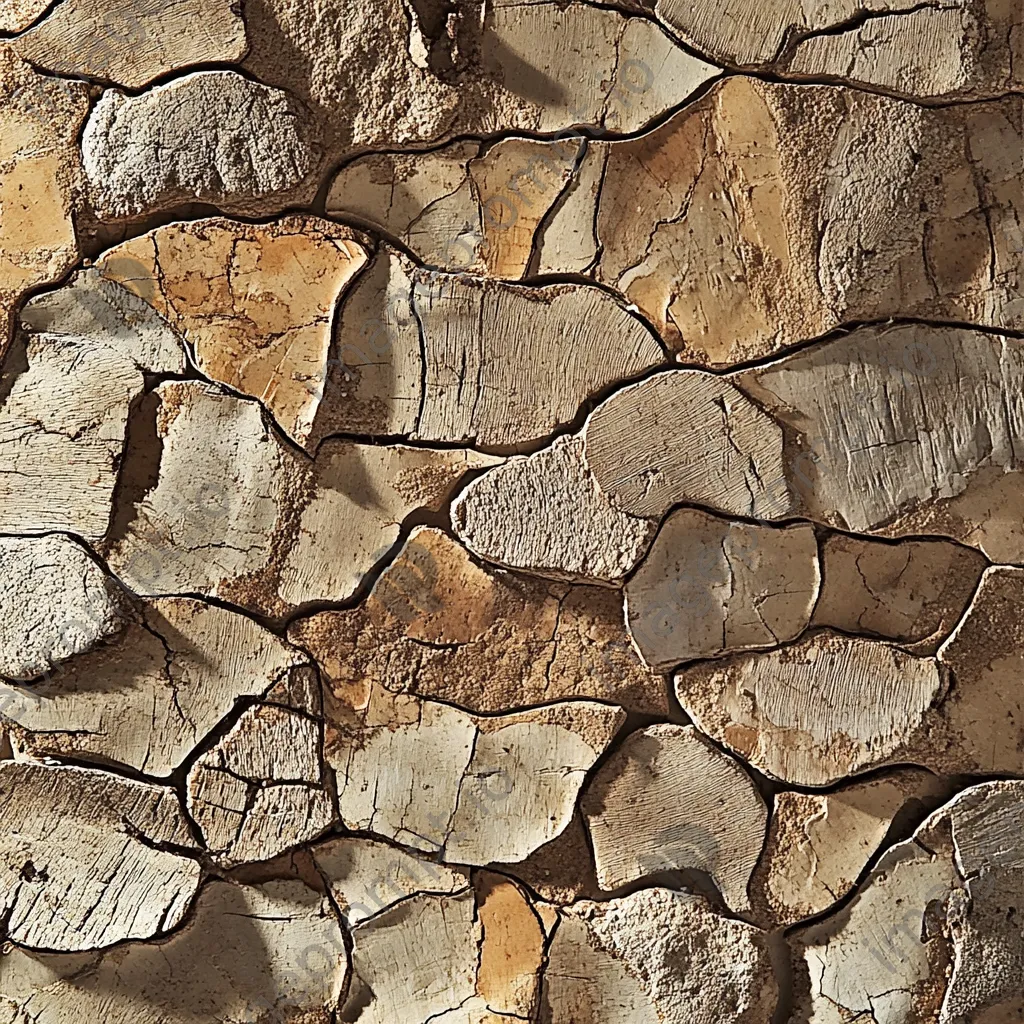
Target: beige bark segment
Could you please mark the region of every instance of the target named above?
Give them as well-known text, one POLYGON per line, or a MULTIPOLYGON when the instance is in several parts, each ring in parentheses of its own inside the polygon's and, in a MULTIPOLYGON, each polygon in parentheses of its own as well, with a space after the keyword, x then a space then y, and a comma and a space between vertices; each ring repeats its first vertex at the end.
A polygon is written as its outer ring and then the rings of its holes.
POLYGON ((789 927, 799 921, 825 912, 849 893, 898 820, 934 809, 949 795, 949 787, 934 775, 920 769, 906 769, 865 781, 850 783, 828 794, 816 795, 787 791, 778 793, 763 857, 751 885, 752 899, 758 912, 772 928, 789 927))
POLYGON ((504 465, 473 481, 452 504, 452 527, 459 539, 475 554, 499 565, 557 579, 616 585, 640 562, 657 527, 656 521, 618 510, 610 501, 587 464, 583 439, 577 436, 557 439, 550 447, 527 457, 513 457, 504 465))
POLYGON ((112 4, 97 0, 72 0, 57 6, 47 18, 18 38, 14 46, 23 59, 44 70, 61 75, 108 80, 131 89, 139 89, 159 77, 195 64, 230 63, 241 59, 247 48, 244 23, 237 5, 223 0, 119 0, 112 4))
POLYGON ((607 700, 636 712, 667 714, 667 695, 663 678, 644 668, 630 644, 622 622, 622 597, 611 589, 556 584, 477 566, 463 548, 439 530, 418 527, 359 608, 326 612, 296 622, 289 631, 290 640, 313 654, 330 686, 338 692, 369 692, 377 688, 439 699, 478 714, 504 713, 559 699, 584 698, 607 700))
MULTIPOLYGON (((493 458, 462 450, 445 451, 365 445, 334 441, 322 446, 315 461, 295 452, 262 422, 259 405, 194 382, 172 382, 156 388, 155 431, 160 444, 157 469, 124 532, 108 541, 110 567, 136 592, 146 595, 197 593, 215 596, 267 615, 280 616, 309 601, 346 601, 397 539, 402 521, 417 508, 437 509, 466 470, 495 463, 493 458)), ((153 471, 141 449, 137 472, 153 471)))
POLYGON ((0 537, 0 578, 5 582, 0 594, 0 678, 21 682, 35 679, 74 656, 84 653, 120 631, 124 623, 124 595, 116 582, 103 571, 82 547, 66 536, 55 535, 36 538, 0 537))
POLYGON ((343 837, 333 839, 313 847, 312 853, 316 866, 329 884, 331 893, 343 916, 344 922, 350 929, 416 894, 453 895, 467 888, 470 880, 464 873, 432 861, 421 859, 397 847, 366 839, 343 837))
POLYGON ((734 656, 721 662, 689 668, 675 677, 676 692, 684 708, 702 732, 725 744, 764 773, 795 785, 824 786, 891 759, 923 731, 930 719, 929 709, 946 696, 948 684, 944 673, 933 659, 914 657, 886 644, 822 632, 782 649, 759 654, 734 656))
POLYGON ((797 638, 808 625, 817 599, 821 575, 818 560, 818 547, 813 527, 804 524, 778 529, 732 522, 690 508, 674 511, 663 524, 645 560, 625 586, 626 617, 631 636, 645 662, 655 670, 666 671, 686 661, 760 647, 771 647, 797 638))
POLYGON ((668 1024, 770 1024, 778 996, 766 936, 751 925, 718 916, 703 899, 656 887, 604 903, 583 902, 564 908, 549 953, 542 997, 541 1021, 552 1024, 668 1024))
POLYGON ((895 545, 836 533, 825 540, 822 550, 823 585, 820 600, 814 612, 813 626, 830 626, 847 633, 861 633, 898 641, 916 653, 933 653, 961 619, 975 591, 987 562, 981 554, 945 541, 907 540, 895 545))
POLYGON ((1024 862, 1020 839, 1024 818, 1024 795, 1021 782, 993 782, 968 789, 927 819, 911 840, 892 848, 882 859, 852 903, 835 916, 794 935, 799 984, 799 1011, 812 1021, 833 1022, 869 1014, 881 1024, 953 1024, 957 1021, 1010 1022, 1024 1009, 1024 944, 1012 910, 1024 895, 1020 877, 1024 862))
MULTIPOLYGON (((4 209, 0 232, 0 359, 8 347, 15 310, 24 295, 40 287, 57 281, 72 268, 80 254, 73 216, 80 207, 81 167, 76 141, 90 106, 86 85, 62 81, 35 72, 19 59, 9 43, 0 42, 0 205, 4 209)), ((12 10, 0 9, 0 17, 29 18, 40 12, 16 2, 12 10)))
MULTIPOLYGON (((304 709, 269 703, 247 709, 224 739, 197 760, 187 776, 188 809, 217 861, 225 866, 270 860, 287 850, 312 841, 327 830, 335 820, 332 794, 325 776, 321 737, 321 721, 304 709)), ((317 686, 313 672, 309 672, 311 686, 317 686)), ((319 714, 319 699, 312 710, 319 714)))
POLYGON ((327 759, 336 772, 341 817, 346 828, 374 833, 456 864, 518 863, 562 832, 569 825, 584 777, 612 739, 626 717, 620 709, 587 701, 570 701, 530 711, 491 718, 474 716, 448 705, 382 691, 356 688, 327 695, 327 759))
POLYGON ((328 216, 357 216, 402 241, 428 266, 513 280, 523 277, 530 265, 537 228, 568 184, 584 142, 574 138, 554 147, 550 142, 512 138, 490 145, 480 142, 458 142, 425 154, 386 153, 358 158, 341 170, 333 181, 327 200, 328 216))
POLYGON ((692 46, 711 59, 731 65, 764 67, 793 77, 838 78, 924 99, 996 96, 1020 87, 1021 28, 1024 21, 1018 6, 999 0, 956 0, 950 3, 919 3, 914 0, 841 0, 837 3, 809 5, 796 0, 782 0, 767 7, 754 0, 729 0, 725 3, 684 3, 680 0, 657 0, 655 7, 660 20, 692 46))
POLYGON ((108 946, 130 939, 149 939, 173 928, 182 921, 201 883, 199 862, 169 848, 185 851, 195 847, 177 797, 173 789, 134 782, 98 771, 6 761, 0 764, 0 794, 4 824, 0 846, 0 896, 9 939, 27 947, 72 952, 108 946))
POLYGON ((179 77, 134 96, 109 88, 95 105, 81 139, 83 165, 92 205, 99 218, 116 220, 152 214, 193 202, 211 204, 228 213, 259 217, 311 201, 315 192, 314 178, 323 155, 298 103, 283 91, 267 87, 232 71, 201 71, 179 77))
POLYGON ((124 765, 153 777, 168 777, 234 707, 238 698, 263 696, 278 685, 297 684, 311 672, 305 657, 247 617, 190 599, 168 599, 150 602, 128 624, 116 641, 69 659, 51 677, 28 690, 0 683, 0 711, 10 722, 15 749, 34 757, 61 755, 124 765))
POLYGON ((620 390, 591 413, 584 430, 586 463, 611 505, 633 515, 660 519, 675 503, 686 502, 705 505, 723 513, 764 518, 782 518, 791 509, 783 465, 783 435, 779 426, 727 380, 696 370, 671 370, 620 390))
POLYGON ((367 240, 345 228, 314 217, 289 217, 262 226, 217 219, 169 225, 109 250, 96 264, 103 277, 120 283, 148 301, 188 342, 198 367, 205 376, 262 401, 283 431, 301 446, 308 442, 323 393, 336 303, 368 261, 367 240))
POLYGON ((851 322, 914 316, 1019 330, 1024 323, 1020 250, 1023 201, 1018 166, 1010 157, 1023 146, 1020 99, 932 108, 840 87, 772 84, 743 75, 728 77, 655 130, 634 140, 591 144, 570 189, 574 199, 553 215, 540 243, 539 263, 550 272, 578 272, 593 261, 596 279, 620 290, 646 314, 683 360, 718 367, 761 358, 851 322))
POLYGON ((1024 347, 1020 341, 978 331, 917 325, 864 328, 760 368, 735 375, 732 380, 788 431, 789 483, 806 516, 859 533, 872 532, 892 537, 940 533, 978 548, 995 561, 1024 561, 1024 531, 1015 512, 1024 494, 1024 479, 1018 453, 1024 450, 1024 406, 1019 398, 1024 374, 1024 347))
POLYGON ((320 1024, 329 1020, 342 991, 348 964, 341 928, 326 899, 298 881, 275 881, 251 887, 215 879, 202 890, 191 918, 168 939, 150 943, 131 943, 100 957, 36 956, 13 949, 0 962, 0 1006, 43 1024, 90 1020, 114 1024, 260 1024, 271 1020, 289 1024, 320 1024))
POLYGON ((582 804, 595 854, 598 880, 603 889, 612 890, 662 872, 694 870, 707 872, 720 888, 726 904, 735 912, 750 911, 747 887, 765 840, 768 810, 754 782, 737 763, 717 750, 695 728, 664 724, 633 732, 600 768, 584 794, 582 804))

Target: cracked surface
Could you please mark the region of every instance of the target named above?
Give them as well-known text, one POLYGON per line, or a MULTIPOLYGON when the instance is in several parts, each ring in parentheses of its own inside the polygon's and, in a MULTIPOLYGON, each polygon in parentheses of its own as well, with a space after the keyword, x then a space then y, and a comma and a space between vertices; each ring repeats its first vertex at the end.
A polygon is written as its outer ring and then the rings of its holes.
POLYGON ((1024 15, 1018 0, 277 0, 0 0, 0 1024, 1023 1024, 1024 478, 1024 294, 1024 15))

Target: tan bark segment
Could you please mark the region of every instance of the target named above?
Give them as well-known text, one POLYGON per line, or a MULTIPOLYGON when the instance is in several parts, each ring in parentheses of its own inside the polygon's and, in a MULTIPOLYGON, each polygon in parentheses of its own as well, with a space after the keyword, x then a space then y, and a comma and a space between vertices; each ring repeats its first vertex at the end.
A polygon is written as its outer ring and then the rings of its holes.
POLYGON ((112 4, 98 0, 71 0, 56 7, 48 17, 18 38, 14 45, 20 55, 37 67, 60 75, 104 79, 131 89, 140 89, 158 77, 194 64, 230 63, 241 59, 247 48, 245 29, 238 6, 224 0, 123 0, 112 4), (202 31, 195 31, 197 23, 202 25, 202 31))
POLYGON ((915 657, 890 644, 821 632, 780 651, 734 657, 718 664, 688 669, 675 677, 676 695, 701 729, 768 774, 795 784, 821 787, 876 765, 914 763, 943 774, 1024 774, 1024 704, 1017 691, 1024 656, 1024 637, 1019 612, 1024 596, 1024 568, 991 567, 985 571, 967 613, 935 657, 915 657))
POLYGON ((1024 819, 1024 795, 1021 782, 991 782, 966 790, 928 818, 911 840, 888 850, 852 903, 835 915, 794 935, 799 1012, 814 1020, 840 1020, 870 1013, 876 1020, 948 1024, 962 1020, 993 1022, 1013 1021, 1023 1008, 1024 977, 1021 934, 1013 910, 1022 898, 1021 872, 1024 862, 1019 836, 1024 819))
POLYGON ((104 955, 69 957, 31 955, 18 950, 8 951, 0 963, 0 1007, 46 1024, 79 1019, 102 1020, 107 1024, 203 1024, 215 1020, 228 1024, 263 1024, 271 1020, 289 1024, 322 1024, 330 1019, 342 989, 349 962, 340 927, 326 899, 299 881, 272 881, 255 887, 214 879, 201 891, 192 917, 169 938, 156 942, 127 944, 104 955))
POLYGON ((9 33, 16 33, 28 28, 32 23, 44 13, 49 5, 48 0, 0 0, 0 32, 9 33))
POLYGON ((750 655, 736 655, 723 661, 688 669, 675 676, 676 691, 682 705, 702 732, 723 743, 766 774, 797 785, 824 786, 893 758, 925 729, 931 707, 945 697, 948 687, 945 675, 933 659, 913 657, 890 645, 821 632, 780 650, 750 655))
POLYGON ((130 939, 149 939, 173 928, 182 921, 201 883, 200 863, 181 854, 195 847, 177 797, 172 789, 129 781, 98 770, 0 762, 0 795, 4 820, 0 888, 7 935, 12 941, 31 948, 73 952, 108 946, 130 939))
POLYGON ((1024 447, 1024 409, 1019 398, 1024 371, 1024 348, 1019 340, 972 330, 914 324, 857 330, 760 368, 736 374, 730 379, 762 407, 788 434, 787 480, 803 515, 850 531, 896 537, 939 533, 980 549, 994 561, 1015 562, 1024 559, 1024 532, 1014 511, 1020 504, 1023 477, 1018 454, 1024 447))
MULTIPOLYGON (((0 359, 10 343, 15 310, 24 295, 42 286, 58 281, 79 260, 80 252, 73 216, 81 205, 81 165, 75 142, 89 109, 87 87, 82 83, 65 82, 37 73, 18 57, 10 44, 0 41, 0 204, 5 212, 0 227, 0 359)), ((33 16, 28 4, 5 13, 16 18, 33 16)))
POLYGON ((768 811, 754 782, 738 764, 717 750, 692 726, 656 725, 630 734, 596 773, 581 801, 595 853, 598 881, 604 890, 613 890, 660 872, 695 870, 707 872, 719 887, 726 904, 735 912, 750 911, 747 887, 765 840, 768 811))
POLYGON ((72 756, 106 764, 120 764, 154 777, 169 777, 243 697, 258 697, 312 672, 305 657, 245 616, 189 599, 168 599, 149 602, 113 642, 68 659, 54 674, 29 689, 0 684, 0 712, 9 721, 15 748, 31 757, 72 756))
POLYGON ((260 400, 285 432, 300 446, 308 442, 323 393, 336 303, 368 261, 367 238, 314 217, 289 217, 261 226, 219 219, 169 225, 109 250, 96 264, 101 274, 146 299, 187 341, 200 371, 207 377, 260 400))
POLYGON ((268 694, 268 703, 247 709, 227 735, 216 745, 192 765, 187 780, 187 807, 218 863, 227 866, 271 860, 287 850, 310 842, 329 829, 336 819, 331 790, 325 774, 321 735, 320 696, 315 676, 310 671, 306 688, 316 696, 308 710, 283 694, 272 704, 275 692, 268 694))
POLYGON ((595 279, 619 289, 649 317, 670 347, 685 360, 716 367, 764 357, 848 323, 914 316, 1018 330, 1022 325, 1020 223, 1024 206, 1017 164, 1009 157, 1023 146, 1020 100, 931 108, 840 87, 771 84, 746 76, 730 76, 654 131, 634 140, 591 144, 571 186, 578 199, 554 210, 541 240, 539 261, 550 272, 580 272, 593 263, 595 279))
POLYGON ((644 561, 625 586, 626 616, 630 634, 645 662, 655 670, 666 671, 686 661, 760 647, 771 647, 797 638, 809 624, 818 596, 820 578, 817 540, 810 524, 774 529, 723 520, 698 510, 682 509, 669 514, 644 561))
POLYGON ((56 535, 36 538, 0 538, 0 578, 5 582, 0 594, 0 679, 24 682, 38 678, 65 661, 87 651, 119 632, 124 624, 124 595, 116 582, 104 573, 82 547, 66 536, 56 535))
POLYGON ((783 0, 766 7, 753 0, 729 0, 725 3, 684 3, 679 0, 658 0, 654 6, 660 20, 691 45, 711 59, 731 65, 762 67, 794 77, 837 78, 924 99, 995 97, 1020 87, 1021 30, 1024 20, 1018 6, 1003 0, 956 0, 950 3, 920 3, 915 0, 841 0, 837 3, 808 5, 795 0, 783 0))
POLYGON ((605 903, 581 902, 563 909, 548 956, 540 1018, 546 1024, 604 1024, 611 1019, 625 1024, 768 1024, 772 1020, 778 994, 765 935, 749 924, 718 916, 703 899, 664 889, 644 889, 630 896, 605 903))
POLYGON ((315 461, 297 453, 262 422, 259 404, 229 396, 214 387, 191 382, 171 382, 156 388, 155 432, 160 444, 156 470, 144 464, 146 452, 137 452, 139 474, 149 470, 144 494, 123 534, 107 541, 110 566, 133 589, 142 595, 196 594, 215 596, 266 615, 281 616, 308 602, 347 600, 399 536, 402 521, 417 508, 437 509, 466 470, 491 465, 497 460, 465 450, 437 451, 333 441, 321 447, 315 461))
POLYGON ((497 714, 555 700, 578 698, 606 700, 635 711, 664 715, 668 709, 664 679, 645 669, 631 647, 622 624, 622 596, 606 588, 559 585, 477 566, 461 546, 438 530, 418 527, 375 584, 366 602, 354 610, 325 612, 295 623, 288 634, 292 642, 313 653, 329 685, 338 692, 369 693, 378 688, 443 700, 477 714, 497 714))
POLYGON ((664 361, 662 346, 648 328, 607 292, 583 284, 520 286, 462 275, 417 270, 411 262, 385 247, 362 280, 356 283, 340 314, 335 357, 326 383, 321 436, 333 432, 406 436, 424 441, 465 442, 489 447, 536 444, 576 417, 586 401, 616 382, 634 377, 664 361))
POLYGON ((550 447, 527 457, 512 457, 507 463, 472 482, 452 504, 452 526, 457 536, 475 554, 499 565, 557 579, 616 585, 638 564, 656 530, 656 520, 621 511, 609 500, 587 462, 581 437, 558 438, 550 447))
POLYGON ((843 899, 854 887, 868 863, 882 847, 895 822, 904 817, 935 809, 949 794, 949 786, 925 770, 905 769, 886 775, 847 784, 830 793, 817 795, 787 791, 778 792, 764 853, 751 885, 752 900, 758 913, 771 928, 789 927, 801 920, 821 914, 843 899))
POLYGON ((583 778, 609 744, 626 717, 620 709, 588 701, 570 701, 529 711, 490 718, 474 716, 446 704, 375 690, 341 688, 327 695, 326 758, 336 773, 342 823, 351 830, 370 832, 433 855, 450 864, 518 863, 562 832, 571 821, 583 778))
POLYGON ((820 600, 814 612, 813 626, 830 626, 847 633, 860 633, 898 641, 916 653, 934 653, 960 620, 975 591, 986 564, 984 557, 966 548, 944 541, 908 540, 895 545, 835 533, 824 542, 822 550, 823 583, 820 600))

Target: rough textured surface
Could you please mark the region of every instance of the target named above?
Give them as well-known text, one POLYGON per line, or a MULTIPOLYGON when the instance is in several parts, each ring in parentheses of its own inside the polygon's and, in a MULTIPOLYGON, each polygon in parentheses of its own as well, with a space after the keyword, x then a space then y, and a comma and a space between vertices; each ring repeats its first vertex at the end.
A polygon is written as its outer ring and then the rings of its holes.
POLYGON ((342 227, 314 218, 292 217, 264 225, 250 225, 221 219, 170 225, 108 251, 96 264, 100 273, 144 299, 186 339, 198 368, 205 376, 262 402, 285 433, 301 446, 308 442, 322 397, 336 304, 369 260, 368 240, 342 227))
POLYGON ((1024 979, 1020 929, 1014 922, 1021 895, 1021 854, 1019 838, 1024 807, 1020 782, 995 782, 968 789, 928 819, 910 840, 887 852, 853 902, 838 915, 797 935, 797 974, 803 978, 803 1002, 815 1019, 838 1019, 866 1012, 885 1021, 1012 1021, 1021 1013, 1024 979))
POLYGON ((335 442, 322 446, 315 461, 297 453, 262 422, 259 404, 233 397, 213 387, 191 382, 174 382, 156 388, 152 427, 160 444, 155 467, 146 463, 147 453, 139 452, 139 476, 151 472, 122 536, 113 535, 108 543, 110 565, 138 594, 206 594, 270 615, 281 615, 307 602, 347 600, 398 538, 402 521, 417 508, 437 508, 466 470, 492 464, 496 460, 463 450, 439 451, 335 442))
POLYGON ((919 820, 949 795, 949 787, 938 778, 922 770, 906 769, 860 782, 849 783, 828 794, 817 795, 785 791, 777 794, 765 850, 751 886, 753 903, 772 927, 785 927, 828 910, 848 894, 895 827, 916 816, 919 820))
POLYGON ((777 996, 765 936, 750 925, 717 916, 702 899, 662 889, 645 889, 629 897, 604 903, 582 902, 564 909, 549 952, 540 1019, 547 1024, 597 1024, 612 1020, 633 1024, 661 1021, 671 1024, 770 1024, 777 996))
MULTIPOLYGON (((22 297, 41 285, 55 283, 74 266, 80 254, 73 216, 81 201, 81 161, 74 144, 88 111, 87 89, 80 83, 63 82, 36 73, 17 56, 9 44, 0 41, 0 204, 4 212, 0 228, 0 358, 8 348, 15 309, 22 297)), ((15 18, 30 17, 35 13, 28 5, 18 4, 8 13, 15 18)), ((6 11, 0 6, 0 20, 6 11)))
POLYGON ((288 638, 314 656, 329 686, 337 692, 369 693, 378 688, 439 699, 478 714, 493 714, 575 696, 610 701, 635 711, 664 714, 668 711, 665 681, 645 668, 632 649, 622 624, 621 595, 604 588, 562 585, 477 566, 463 548, 437 529, 417 528, 377 581, 364 604, 354 610, 325 612, 293 624, 288 638))
POLYGON ((45 0, 1 0, 0 5, 0 32, 9 33, 19 32, 27 28, 46 11, 48 4, 45 0))
POLYGON ((54 8, 50 15, 18 39, 15 47, 20 56, 40 68, 63 75, 107 80, 131 89, 139 89, 159 77, 193 64, 234 62, 242 58, 247 48, 244 24, 240 15, 240 4, 218 0, 119 0, 113 4, 95 0, 70 0, 54 8))
MULTIPOLYGON (((126 626, 116 641, 69 659, 43 682, 28 689, 0 684, 0 713, 11 722, 12 740, 17 748, 34 757, 68 756, 101 763, 127 766, 152 777, 169 777, 242 698, 263 696, 280 684, 308 677, 306 658, 245 616, 189 599, 169 599, 150 602, 126 626)), ((63 621, 74 628, 74 619, 63 621)))
POLYGON ((97 215, 107 218, 130 218, 197 201, 215 205, 226 212, 258 216, 313 197, 312 179, 322 156, 297 103, 284 92, 259 84, 231 71, 201 71, 178 78, 136 96, 108 89, 91 112, 82 137, 82 157, 90 198, 97 215), (196 132, 196 123, 209 125, 209 130, 196 132))
POLYGON ((818 597, 820 578, 817 541, 812 528, 804 524, 777 530, 732 522, 694 510, 681 508, 667 518, 643 563, 625 586, 626 614, 630 634, 645 662, 656 670, 668 670, 686 661, 759 647, 771 647, 795 639, 808 625, 818 597))
POLYGON ((109 946, 128 939, 149 939, 180 924, 199 886, 201 874, 199 863, 185 855, 194 847, 187 823, 174 790, 129 781, 100 771, 6 762, 0 764, 0 795, 3 818, 0 893, 8 938, 26 947, 70 952, 109 946))
POLYGON ((35 538, 0 538, 0 576, 6 583, 0 595, 0 676, 7 680, 28 681, 37 678, 68 659, 89 650, 119 631, 123 623, 123 595, 115 581, 105 574, 82 547, 66 536, 54 535, 35 538))
POLYGON ((572 701, 524 712, 491 718, 476 717, 445 704, 374 689, 341 687, 327 696, 327 759, 336 772, 341 818, 348 829, 372 832, 456 864, 517 863, 562 832, 570 822, 584 776, 607 747, 626 717, 620 709, 590 701, 572 701))
POLYGON ((604 890, 612 890, 657 873, 694 869, 707 872, 719 887, 728 906, 735 911, 749 910, 747 887, 765 839, 768 811, 754 783, 738 764, 712 746, 692 727, 660 725, 632 733, 599 770, 584 795, 582 804, 595 854, 598 880, 604 890))

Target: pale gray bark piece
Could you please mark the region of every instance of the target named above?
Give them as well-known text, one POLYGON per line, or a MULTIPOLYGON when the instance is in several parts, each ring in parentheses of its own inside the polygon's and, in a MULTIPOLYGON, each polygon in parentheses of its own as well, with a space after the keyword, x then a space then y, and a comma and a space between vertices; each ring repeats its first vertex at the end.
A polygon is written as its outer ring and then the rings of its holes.
POLYGON ((397 1021, 426 1022, 470 1000, 475 995, 478 949, 481 938, 473 893, 468 891, 449 896, 417 895, 353 928, 352 982, 344 1015, 355 1012, 354 1007, 365 1006, 358 1019, 366 1024, 392 1024, 397 1021))
POLYGON ((823 583, 820 600, 814 611, 813 626, 830 626, 846 633, 859 633, 898 641, 916 653, 934 653, 961 619, 975 591, 987 563, 982 555, 970 549, 942 540, 908 540, 893 544, 835 533, 822 546, 823 583))
POLYGON ((86 652, 120 631, 124 624, 125 596, 116 582, 104 572, 81 546, 67 536, 53 535, 34 538, 0 537, 0 578, 5 582, 0 593, 0 676, 9 681, 33 680, 74 656, 86 652))
POLYGON ((923 735, 933 718, 929 710, 948 694, 947 674, 933 658, 917 658, 887 644, 821 632, 780 650, 743 655, 688 669, 675 676, 676 693, 683 707, 701 731, 725 745, 766 774, 794 785, 825 786, 891 759, 923 735))
POLYGON ((600 488, 615 507, 633 515, 660 519, 675 503, 686 502, 704 505, 723 513, 770 519, 784 518, 791 505, 783 469, 783 436, 781 428, 729 381, 696 370, 671 370, 620 390, 591 413, 584 430, 586 463, 600 488))
POLYGON ((306 657, 245 616, 191 599, 167 599, 147 603, 139 619, 130 621, 115 642, 72 658, 44 682, 25 689, 0 683, 0 712, 9 723, 16 749, 31 757, 68 756, 127 766, 153 777, 168 777, 234 707, 239 698, 260 696, 311 671, 306 657))
POLYGON ((542 998, 541 1020, 547 1024, 673 1024, 770 1024, 778 996, 766 935, 749 924, 718 916, 702 898, 654 887, 604 904, 582 901, 561 910, 561 917, 550 948, 542 998))
POLYGON ((346 925, 351 928, 396 904, 418 894, 452 895, 469 887, 469 877, 464 873, 429 860, 420 859, 403 850, 385 843, 359 838, 341 837, 319 844, 312 849, 313 861, 330 885, 331 893, 343 916, 346 925))
POLYGON ((597 772, 585 791, 581 804, 594 850, 599 884, 605 890, 614 890, 660 872, 695 870, 708 873, 721 890, 726 905, 735 912, 750 911, 747 888, 765 840, 769 812, 755 784, 739 764, 717 750, 694 727, 663 724, 632 732, 597 772))
POLYGON ((1024 864, 1020 838, 1024 817, 1024 783, 1010 781, 986 783, 966 790, 929 817, 910 840, 887 851, 853 901, 839 913, 794 935, 801 1007, 815 1021, 843 1020, 868 1013, 881 1024, 954 1024, 959 1021, 1012 1021, 1024 1007, 1024 943, 1013 910, 1024 895, 1019 875, 1024 864))
POLYGON ((863 329, 731 378, 789 431, 787 479, 809 516, 857 532, 895 537, 938 532, 978 548, 995 561, 1024 561, 1024 530, 1007 509, 1019 507, 1024 479, 1018 453, 1024 451, 1024 406, 1020 397, 1024 371, 1024 348, 1019 340, 971 330, 914 325, 863 329))
POLYGON ((267 703, 246 710, 228 734, 194 763, 187 778, 187 806, 208 847, 220 865, 229 866, 273 859, 288 850, 314 840, 331 826, 336 817, 331 794, 324 770, 320 722, 298 710, 267 703))
POLYGON ((583 440, 579 437, 558 438, 550 447, 528 457, 518 456, 472 482, 452 504, 452 526, 459 539, 475 554, 499 565, 557 579, 612 585, 619 583, 641 560, 656 529, 656 521, 618 510, 602 491, 586 460, 583 440))
POLYGON ((0 959, 0 1007, 11 1006, 15 1021, 32 1020, 40 1024, 60 1024, 88 1020, 116 1024, 265 1024, 269 1021, 314 1024, 329 1020, 343 988, 348 959, 340 926, 326 899, 298 881, 273 881, 251 887, 215 879, 201 891, 192 917, 167 940, 131 944, 84 962, 82 957, 33 956, 17 950, 0 959))
POLYGON ((660 20, 691 45, 711 59, 735 66, 753 66, 796 77, 842 79, 921 99, 994 97, 1020 86, 1021 25, 1024 21, 1018 7, 995 0, 954 0, 948 3, 919 3, 914 0, 844 0, 829 4, 809 4, 788 0, 765 6, 754 0, 729 0, 725 3, 684 3, 680 0, 658 0, 654 6, 660 20))
MULTIPOLYGON (((144 285, 134 290, 106 278, 94 267, 75 274, 67 285, 34 297, 25 304, 19 317, 23 331, 29 332, 94 339, 131 357, 140 368, 149 373, 183 373, 189 366, 182 338, 147 300, 151 297, 144 285)), ((118 270, 128 279, 137 278, 146 268, 127 255, 118 261, 118 270)))
POLYGON ((149 939, 176 927, 183 919, 201 883, 201 865, 186 854, 195 847, 176 794, 169 788, 149 785, 82 768, 9 762, 0 763, 0 789, 5 825, 2 831, 2 901, 8 938, 27 947, 71 952, 103 947, 131 939, 149 939))
POLYGON ((82 137, 82 158, 91 201, 97 215, 112 220, 151 214, 192 202, 209 203, 228 213, 258 216, 311 200, 315 186, 310 179, 316 172, 322 155, 299 106, 289 95, 229 71, 200 71, 181 77, 135 96, 112 89, 105 92, 92 111, 82 137))
POLYGON ((534 240, 537 253, 537 273, 542 274, 568 273, 582 274, 591 270, 599 256, 599 243, 596 233, 595 214, 602 188, 602 181, 608 154, 607 148, 589 142, 574 174, 559 203, 551 207, 534 240))
POLYGON ((158 77, 194 64, 230 63, 241 59, 247 48, 244 23, 238 6, 228 0, 118 0, 114 4, 100 0, 72 0, 56 7, 44 20, 19 37, 14 46, 19 55, 41 69, 61 75, 101 79, 138 90, 158 77))
POLYGON ((802 524, 779 529, 726 521, 697 510, 683 509, 670 513, 641 566, 625 585, 626 617, 631 637, 646 663, 654 670, 666 671, 686 661, 788 642, 801 634, 808 625, 817 600, 821 575, 814 527, 802 524))
POLYGON ((344 825, 353 831, 368 831, 456 864, 518 863, 565 830, 570 823, 585 776, 617 732, 625 717, 618 708, 587 701, 570 701, 520 713, 488 718, 472 715, 447 705, 358 686, 337 690, 327 704, 327 760, 336 771, 339 806, 344 825))
POLYGON ((263 422, 260 406, 195 382, 171 382, 157 387, 156 433, 161 442, 157 479, 137 502, 124 536, 110 539, 107 558, 115 573, 138 593, 149 596, 198 593, 213 596, 271 616, 283 616, 309 601, 346 601, 397 540, 403 520, 417 508, 438 508, 466 470, 494 464, 501 460, 464 450, 432 450, 332 441, 321 446, 315 461, 297 452, 263 422))
POLYGON ((776 794, 772 818, 764 853, 751 885, 752 898, 759 915, 773 928, 792 926, 803 919, 822 914, 851 892, 867 865, 879 851, 895 822, 933 810, 950 795, 950 787, 937 777, 921 769, 904 769, 862 781, 854 781, 824 795, 785 791, 776 794))
POLYGON ((476 714, 502 714, 561 699, 584 698, 607 701, 636 712, 665 715, 669 711, 665 679, 646 668, 630 643, 624 626, 621 593, 610 588, 559 584, 477 565, 463 546, 439 529, 416 527, 400 552, 379 576, 365 602, 358 608, 324 612, 295 622, 289 630, 289 640, 313 655, 328 686, 343 689, 357 679, 363 685, 440 700, 476 714))

